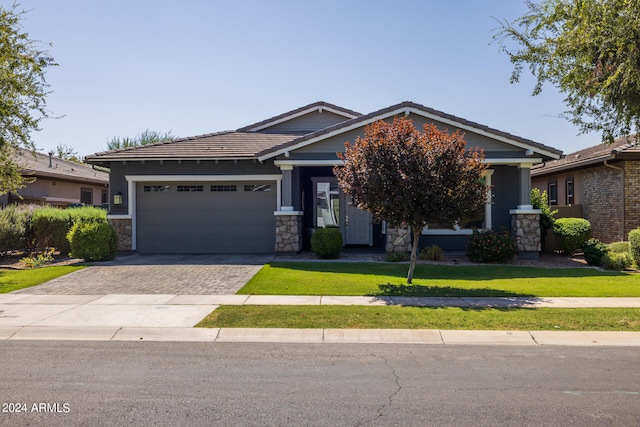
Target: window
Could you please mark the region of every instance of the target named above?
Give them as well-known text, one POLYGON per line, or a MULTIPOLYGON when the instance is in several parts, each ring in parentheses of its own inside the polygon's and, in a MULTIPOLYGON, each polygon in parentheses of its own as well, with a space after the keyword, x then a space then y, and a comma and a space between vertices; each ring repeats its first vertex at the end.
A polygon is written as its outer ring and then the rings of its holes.
POLYGON ((87 205, 91 205, 93 204, 93 200, 92 189, 82 188, 81 190, 80 203, 83 204, 87 205))
POLYGON ((102 190, 101 191, 101 204, 108 204, 108 191, 104 189, 102 190))
POLYGON ((338 227, 340 224, 340 190, 337 182, 317 182, 316 187, 316 223, 317 227, 338 227))
POLYGON ((574 182, 573 178, 567 178, 566 183, 566 205, 573 205, 574 203, 574 182))
POLYGON ((211 185, 210 190, 212 192, 233 192, 237 191, 237 186, 235 185, 211 185))
POLYGON ((170 190, 170 186, 168 185, 151 185, 147 186, 144 186, 143 191, 146 192, 169 192, 170 190))
POLYGON ((271 191, 271 185, 267 184, 257 184, 253 185, 244 185, 244 191, 257 192, 264 192, 271 191))
POLYGON ((177 192, 203 192, 203 185, 178 185, 177 188, 177 192))
POLYGON ((557 181, 555 181, 548 184, 548 192, 547 190, 549 203, 551 205, 556 205, 558 204, 557 195, 557 181))

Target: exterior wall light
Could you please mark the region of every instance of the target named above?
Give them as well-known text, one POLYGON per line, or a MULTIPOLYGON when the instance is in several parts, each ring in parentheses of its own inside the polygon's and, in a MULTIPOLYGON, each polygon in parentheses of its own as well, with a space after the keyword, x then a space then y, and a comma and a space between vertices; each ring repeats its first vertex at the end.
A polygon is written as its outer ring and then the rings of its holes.
POLYGON ((113 204, 116 205, 122 205, 123 201, 123 197, 121 192, 117 192, 113 197, 113 204))

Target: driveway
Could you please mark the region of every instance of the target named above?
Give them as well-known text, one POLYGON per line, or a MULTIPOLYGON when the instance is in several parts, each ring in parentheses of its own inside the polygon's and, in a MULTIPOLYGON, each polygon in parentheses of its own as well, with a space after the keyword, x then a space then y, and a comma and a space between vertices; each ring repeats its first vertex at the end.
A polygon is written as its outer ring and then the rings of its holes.
POLYGON ((15 292, 17 294, 82 295, 141 294, 210 295, 234 294, 272 257, 268 255, 144 255, 134 254, 117 258, 113 261, 100 263, 50 281, 44 284, 15 292))

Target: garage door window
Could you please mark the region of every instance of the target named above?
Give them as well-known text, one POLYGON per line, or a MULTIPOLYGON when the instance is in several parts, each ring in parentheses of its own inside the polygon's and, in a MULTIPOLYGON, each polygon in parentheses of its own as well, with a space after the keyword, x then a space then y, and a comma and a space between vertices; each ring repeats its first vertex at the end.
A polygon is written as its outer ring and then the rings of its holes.
POLYGON ((203 192, 203 185, 178 185, 177 188, 177 192, 203 192))
POLYGON ((212 192, 233 192, 237 191, 237 186, 235 185, 211 185, 210 190, 212 192))
POLYGON ((146 192, 155 192, 153 193, 160 192, 169 192, 170 190, 170 186, 168 185, 150 185, 148 186, 144 186, 143 191, 146 192))
POLYGON ((254 185, 244 185, 244 191, 251 192, 264 192, 271 191, 271 185, 267 184, 258 184, 254 185))

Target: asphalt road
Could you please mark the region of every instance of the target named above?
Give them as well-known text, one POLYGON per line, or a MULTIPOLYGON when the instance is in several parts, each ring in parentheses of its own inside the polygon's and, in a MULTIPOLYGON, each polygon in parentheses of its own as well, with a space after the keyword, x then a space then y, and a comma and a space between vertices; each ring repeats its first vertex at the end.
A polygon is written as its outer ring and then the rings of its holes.
POLYGON ((322 426, 529 425, 628 426, 640 424, 640 354, 637 348, 565 347, 378 345, 306 345, 213 343, 89 342, 5 341, 0 348, 0 426, 56 425, 255 426, 322 426))

